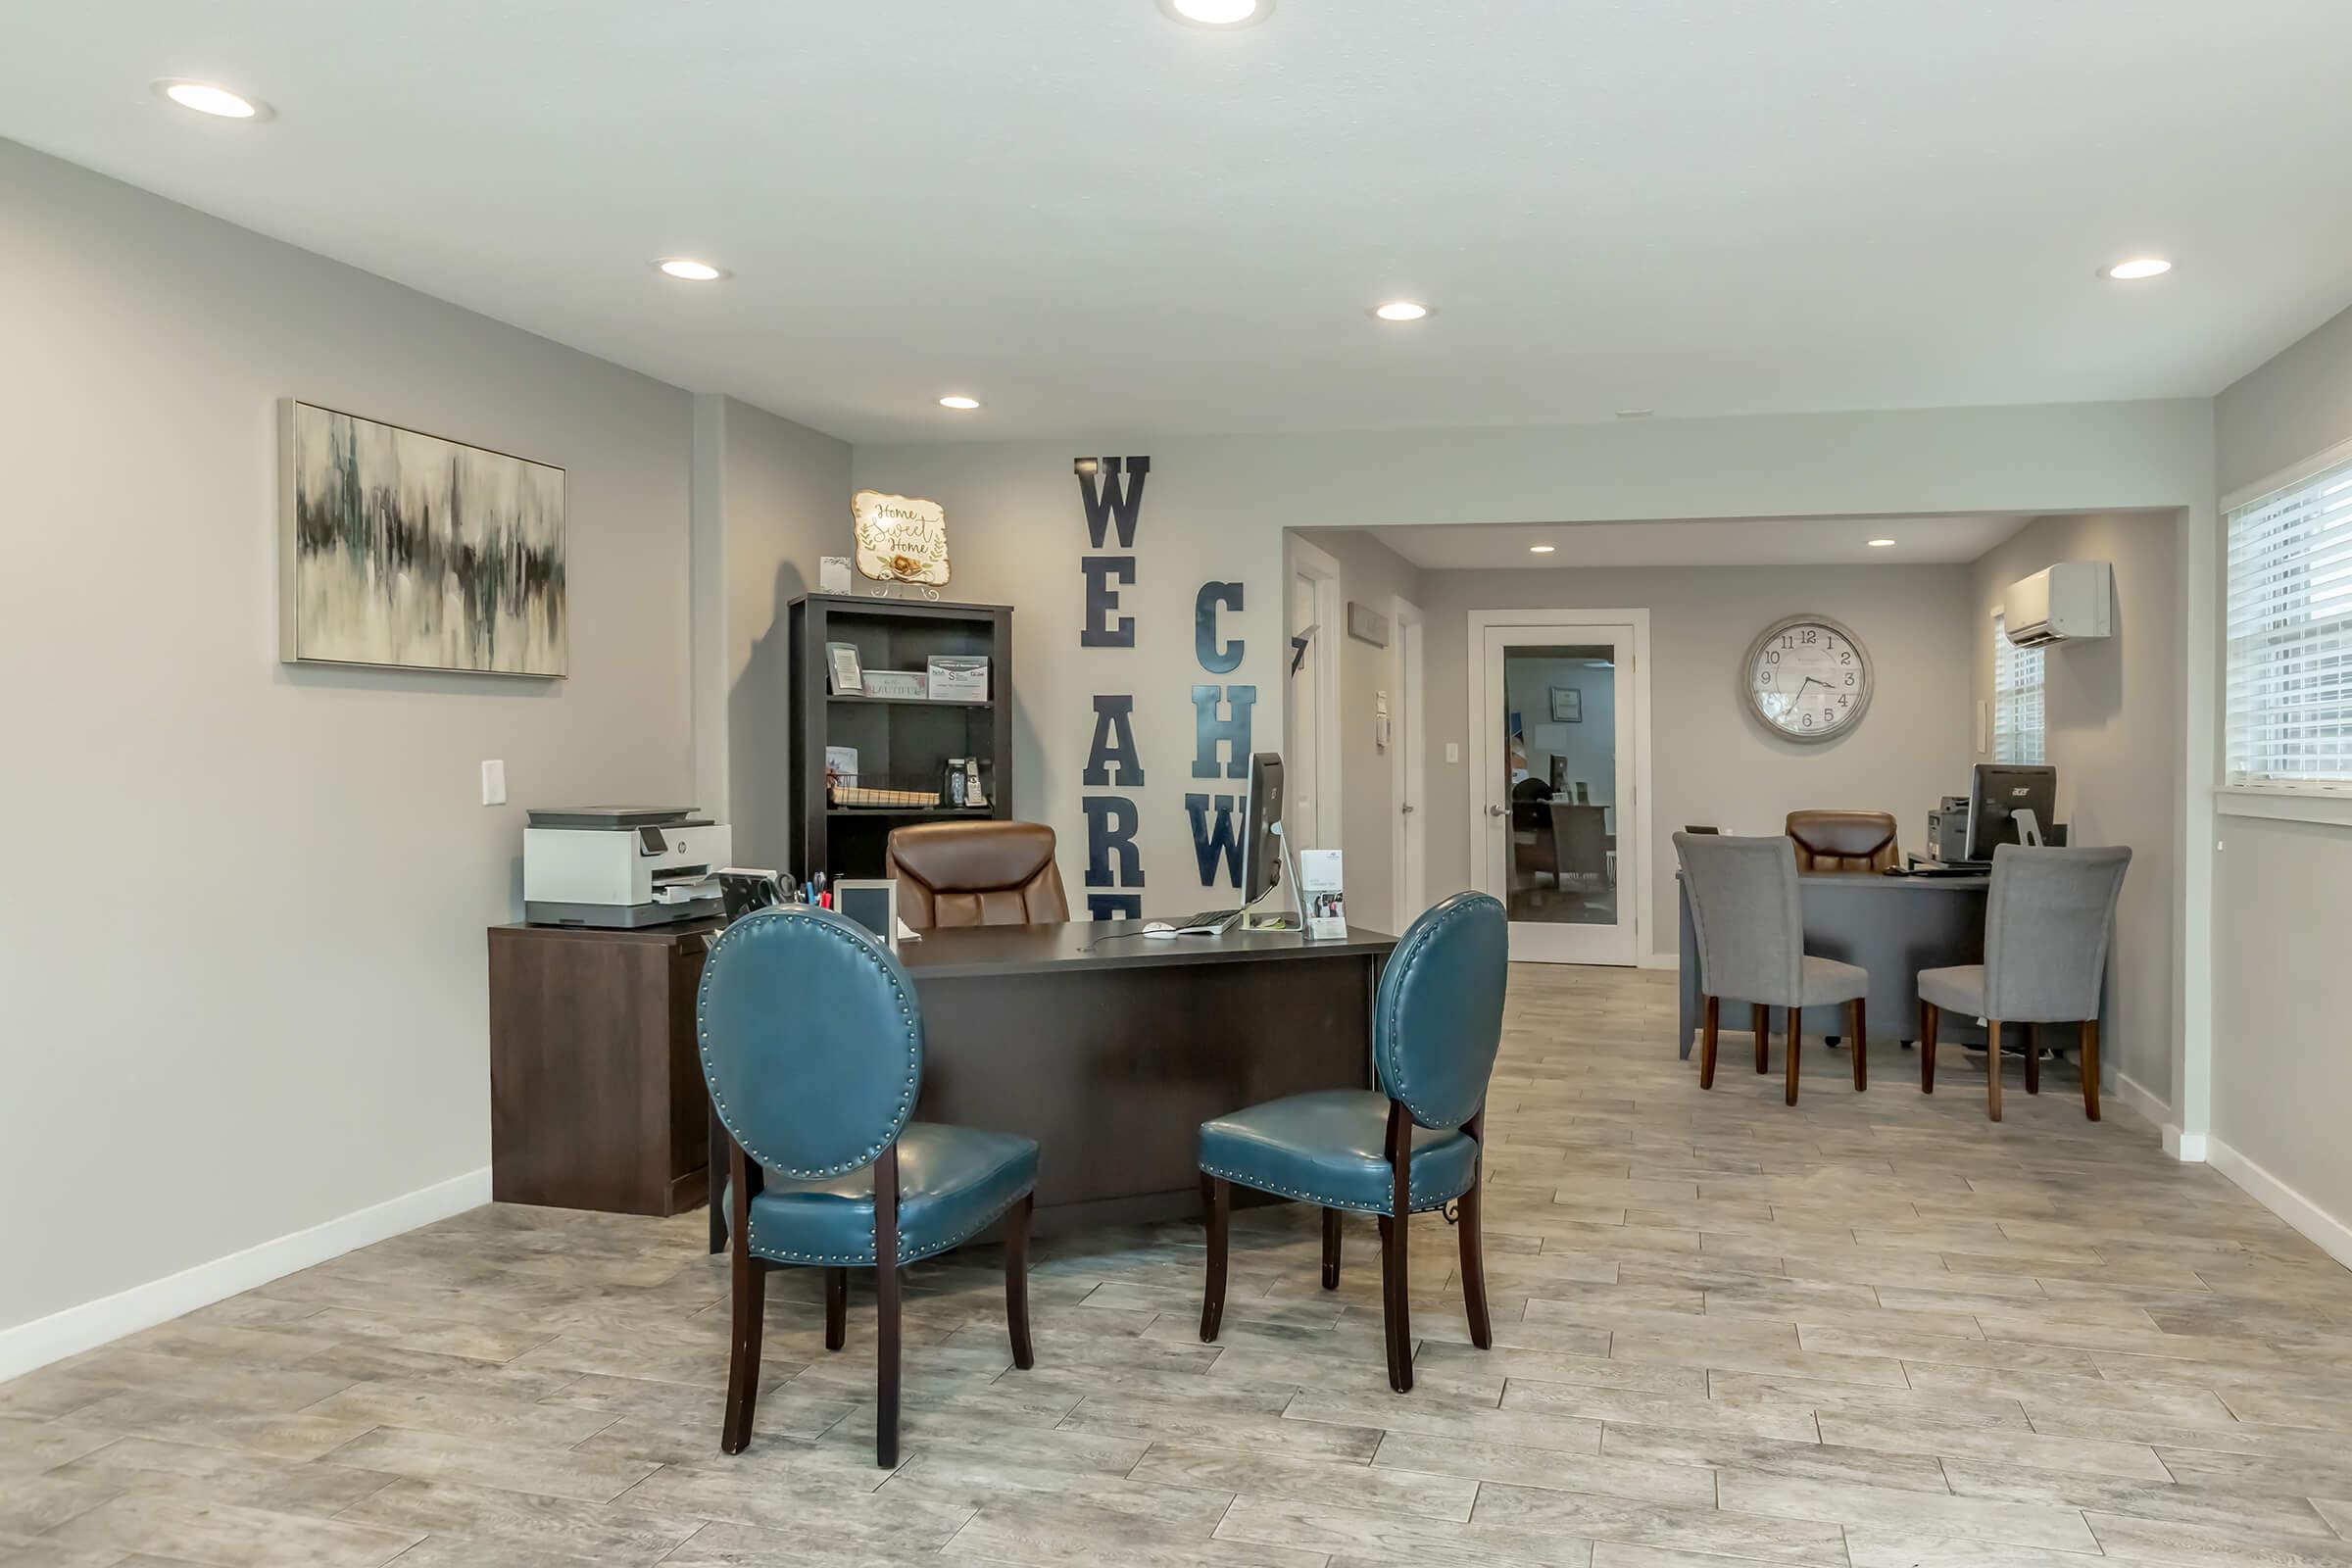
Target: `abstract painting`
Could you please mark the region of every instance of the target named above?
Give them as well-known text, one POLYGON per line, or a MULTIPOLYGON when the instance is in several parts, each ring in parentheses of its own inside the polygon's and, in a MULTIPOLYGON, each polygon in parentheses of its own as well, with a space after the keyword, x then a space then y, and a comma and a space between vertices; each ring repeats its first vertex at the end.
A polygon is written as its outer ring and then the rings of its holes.
POLYGON ((561 468, 288 399, 280 408, 280 660, 549 677, 565 675, 567 656, 564 562, 564 472, 561 468))

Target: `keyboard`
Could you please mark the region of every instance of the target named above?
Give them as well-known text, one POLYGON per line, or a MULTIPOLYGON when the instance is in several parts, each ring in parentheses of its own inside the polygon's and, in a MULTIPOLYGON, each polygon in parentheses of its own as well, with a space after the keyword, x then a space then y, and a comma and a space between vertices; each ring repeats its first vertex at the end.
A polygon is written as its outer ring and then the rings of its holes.
POLYGON ((1239 907, 1204 911, 1193 914, 1180 921, 1173 922, 1179 934, 1206 933, 1220 934, 1246 911, 1239 907))

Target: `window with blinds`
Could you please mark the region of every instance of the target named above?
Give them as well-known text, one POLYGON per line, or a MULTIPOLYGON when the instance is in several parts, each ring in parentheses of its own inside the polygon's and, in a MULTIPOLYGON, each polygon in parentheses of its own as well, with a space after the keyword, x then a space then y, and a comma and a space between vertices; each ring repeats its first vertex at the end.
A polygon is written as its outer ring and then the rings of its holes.
POLYGON ((2227 517, 2228 559, 2226 695, 2226 766, 2229 783, 2336 790, 2352 786, 2352 463, 2345 463, 2230 512, 2227 517))
POLYGON ((1993 727, 1993 761, 2012 763, 2043 764, 2045 739, 2043 649, 2015 647, 2007 637, 2003 615, 1994 614, 1993 727))

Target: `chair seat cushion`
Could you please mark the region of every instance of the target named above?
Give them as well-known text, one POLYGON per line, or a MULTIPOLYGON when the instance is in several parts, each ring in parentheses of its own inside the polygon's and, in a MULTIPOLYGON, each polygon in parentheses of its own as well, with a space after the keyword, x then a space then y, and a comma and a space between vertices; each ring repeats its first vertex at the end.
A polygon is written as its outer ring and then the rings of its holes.
POLYGON ((1860 966, 1821 957, 1807 956, 1802 958, 1801 1004, 1807 1006, 1831 1004, 1867 997, 1869 989, 1868 971, 1860 966))
POLYGON ((1983 1015, 1985 1004, 1985 966, 1978 964, 1928 969, 1919 972, 1917 986, 1921 1000, 1942 1009, 1975 1017, 1983 1015))
MULTIPOLYGON (((946 1250, 992 1224, 1036 1185, 1038 1144, 1017 1136, 955 1126, 909 1122, 899 1137, 899 1261, 904 1264, 946 1250)), ((870 1267, 875 1261, 873 1166, 826 1181, 800 1181, 770 1176, 750 1204, 749 1253, 779 1263, 870 1267)))
MULTIPOLYGON (((1375 1091, 1339 1090, 1310 1093, 1259 1104, 1202 1123, 1200 1162, 1201 1171, 1257 1190, 1324 1206, 1372 1213, 1392 1212, 1394 1176, 1385 1153, 1390 1099, 1375 1091)), ((1409 1205, 1415 1212, 1438 1207, 1469 1191, 1475 1176, 1479 1152, 1477 1142, 1459 1129, 1414 1128, 1408 1181, 1409 1205)))

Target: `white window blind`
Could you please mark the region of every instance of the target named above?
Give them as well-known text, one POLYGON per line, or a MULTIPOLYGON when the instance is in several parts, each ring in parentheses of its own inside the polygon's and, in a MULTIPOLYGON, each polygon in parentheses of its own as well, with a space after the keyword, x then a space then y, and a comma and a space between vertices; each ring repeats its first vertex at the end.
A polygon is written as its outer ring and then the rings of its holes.
POLYGON ((2227 775, 2231 784, 2300 785, 2328 790, 2352 780, 2352 463, 2346 463, 2228 514, 2228 548, 2226 719, 2227 775))
POLYGON ((2043 651, 2038 648, 2020 648, 2008 641, 2003 615, 1994 615, 1993 760, 1997 762, 2038 764, 2045 762, 2044 738, 2045 727, 2043 651))

